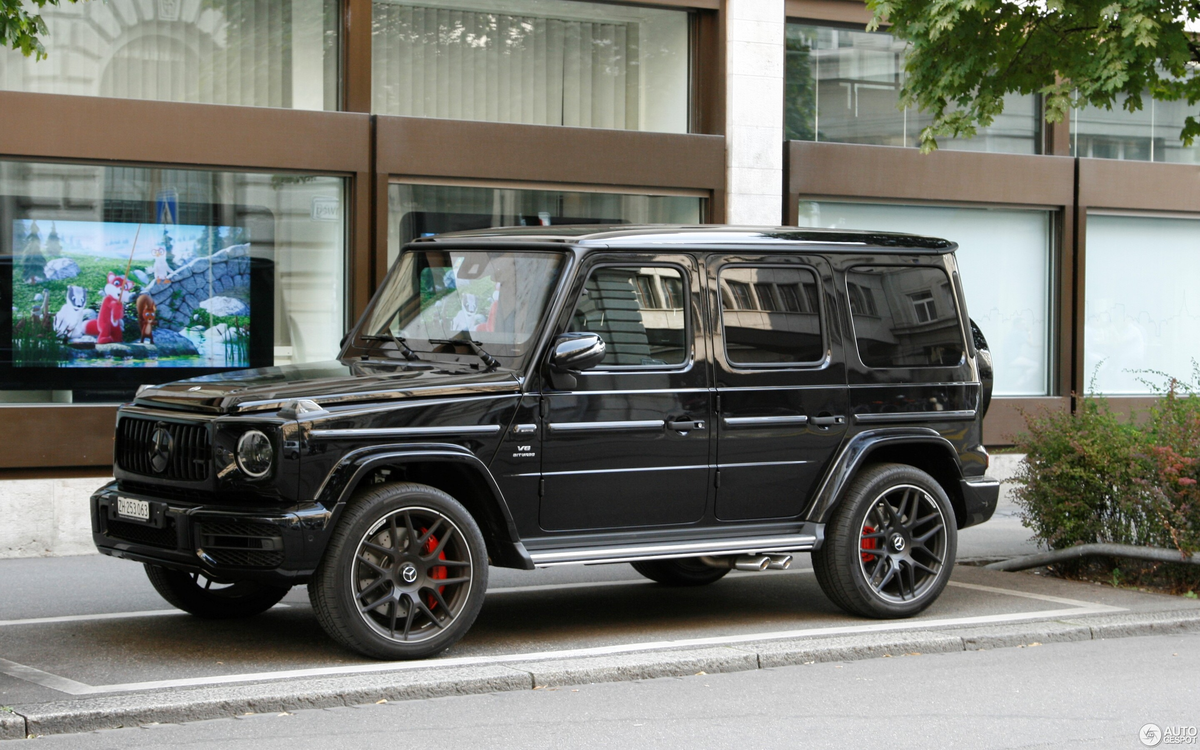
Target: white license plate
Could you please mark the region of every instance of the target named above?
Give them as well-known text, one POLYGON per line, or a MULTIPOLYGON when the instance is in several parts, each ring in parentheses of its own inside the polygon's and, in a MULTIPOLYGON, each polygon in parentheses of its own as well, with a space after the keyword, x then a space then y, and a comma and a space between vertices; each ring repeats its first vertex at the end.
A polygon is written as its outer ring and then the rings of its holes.
POLYGON ((138 500, 130 498, 118 497, 117 502, 117 511, 119 516, 136 519, 144 521, 148 521, 150 517, 150 507, 148 501, 138 500))

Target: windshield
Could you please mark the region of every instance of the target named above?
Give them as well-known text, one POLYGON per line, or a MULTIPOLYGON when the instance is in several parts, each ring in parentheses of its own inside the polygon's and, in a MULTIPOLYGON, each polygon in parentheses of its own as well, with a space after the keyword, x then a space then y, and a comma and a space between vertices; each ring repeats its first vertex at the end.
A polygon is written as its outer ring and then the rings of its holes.
POLYGON ((440 339, 469 339, 479 343, 491 356, 520 357, 536 331, 563 267, 565 257, 559 253, 438 249, 404 251, 379 293, 370 318, 360 333, 366 336, 394 334, 417 352, 436 350, 440 339))

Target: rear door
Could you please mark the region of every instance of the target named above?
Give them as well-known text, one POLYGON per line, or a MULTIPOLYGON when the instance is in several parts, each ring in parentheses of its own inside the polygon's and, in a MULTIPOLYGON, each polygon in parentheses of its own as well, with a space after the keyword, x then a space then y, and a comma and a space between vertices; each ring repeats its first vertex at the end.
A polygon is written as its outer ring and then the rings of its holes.
POLYGON ((840 327, 831 324, 838 309, 832 270, 827 261, 819 256, 765 255, 709 256, 707 276, 711 298, 717 407, 714 422, 717 434, 716 518, 726 522, 799 516, 846 434, 847 390, 840 327))
POLYGON ((607 356, 600 366, 580 374, 576 388, 555 391, 547 382, 543 394, 541 527, 548 530, 582 530, 693 523, 703 518, 709 498, 711 414, 697 261, 688 255, 592 255, 579 275, 586 279, 556 331, 584 331, 599 334, 606 342, 607 356))

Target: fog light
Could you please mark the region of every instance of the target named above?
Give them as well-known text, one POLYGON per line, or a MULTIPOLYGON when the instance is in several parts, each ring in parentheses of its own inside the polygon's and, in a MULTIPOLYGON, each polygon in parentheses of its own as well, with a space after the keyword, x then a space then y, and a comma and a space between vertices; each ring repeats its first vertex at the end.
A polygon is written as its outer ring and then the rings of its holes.
POLYGON ((251 430, 242 435, 238 442, 236 459, 239 469, 245 474, 251 478, 257 479, 266 476, 270 471, 273 459, 273 449, 270 439, 262 432, 255 430, 251 430))

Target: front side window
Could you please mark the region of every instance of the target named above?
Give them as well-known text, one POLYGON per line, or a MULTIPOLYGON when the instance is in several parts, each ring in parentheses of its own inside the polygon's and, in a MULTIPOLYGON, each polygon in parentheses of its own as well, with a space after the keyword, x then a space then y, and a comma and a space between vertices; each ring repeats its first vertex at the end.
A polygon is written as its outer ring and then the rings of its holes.
POLYGON ((377 0, 373 1, 372 72, 373 112, 378 114, 482 121, 684 133, 688 131, 689 71, 689 17, 687 11, 559 0, 507 0, 501 4, 472 0, 377 0))
POLYGON ((809 269, 740 266, 726 268, 721 271, 718 282, 721 288, 723 330, 727 358, 731 363, 745 365, 761 365, 815 362, 823 359, 824 351, 816 277, 809 269))
POLYGON ((202 2, 119 0, 47 6, 39 10, 49 30, 43 38, 48 58, 38 61, 13 50, 0 49, 0 90, 164 101, 317 110, 338 110, 339 8, 338 0, 206 0, 202 2))
POLYGON ((596 333, 606 342, 606 355, 599 367, 648 367, 682 365, 688 358, 686 310, 681 293, 673 300, 664 290, 670 284, 680 290, 684 288, 685 276, 675 267, 601 267, 591 272, 570 320, 570 331, 596 333))
POLYGON ((565 258, 557 253, 459 250, 455 249, 406 250, 376 296, 372 314, 362 333, 368 336, 388 336, 389 331, 415 351, 437 351, 450 342, 469 340, 479 343, 492 357, 524 357, 560 276, 565 258))
POLYGON ((856 340, 861 360, 867 367, 880 368, 955 366, 961 362, 965 351, 954 300, 946 273, 942 269, 925 267, 859 266, 850 270, 847 275, 856 340), (864 296, 867 292, 876 302, 876 314, 866 313, 861 303, 855 305, 855 285, 864 296))

